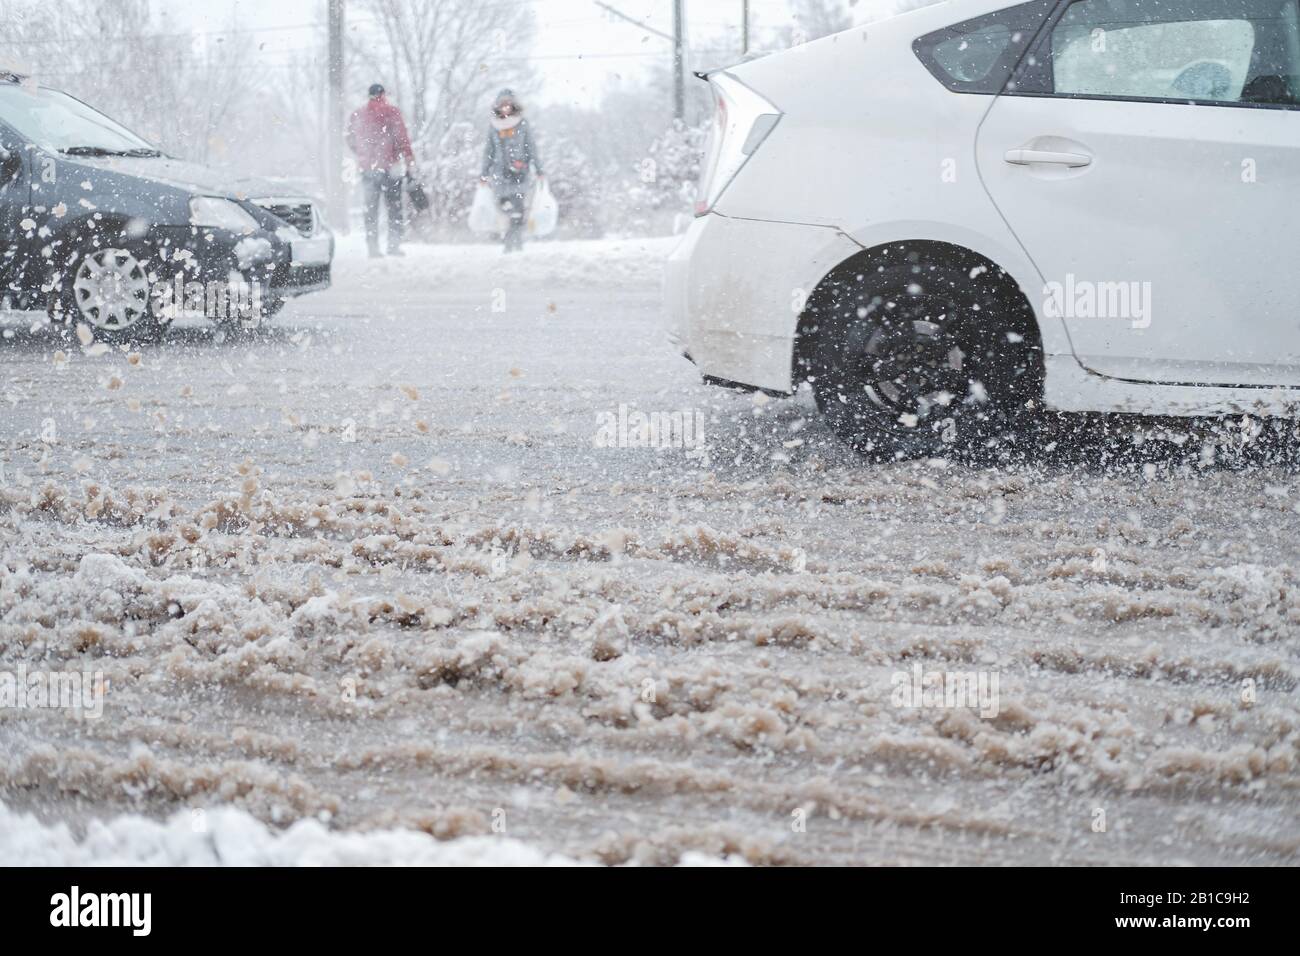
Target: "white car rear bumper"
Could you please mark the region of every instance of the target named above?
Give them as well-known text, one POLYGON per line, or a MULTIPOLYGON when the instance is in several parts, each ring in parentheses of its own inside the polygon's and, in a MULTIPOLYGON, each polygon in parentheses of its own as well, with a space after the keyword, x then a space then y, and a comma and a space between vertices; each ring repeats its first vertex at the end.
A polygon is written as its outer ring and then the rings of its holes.
POLYGON ((710 377, 777 391, 792 391, 792 356, 797 321, 807 298, 828 271, 861 248, 833 227, 738 219, 712 214, 696 219, 667 261, 665 297, 669 338, 710 377))

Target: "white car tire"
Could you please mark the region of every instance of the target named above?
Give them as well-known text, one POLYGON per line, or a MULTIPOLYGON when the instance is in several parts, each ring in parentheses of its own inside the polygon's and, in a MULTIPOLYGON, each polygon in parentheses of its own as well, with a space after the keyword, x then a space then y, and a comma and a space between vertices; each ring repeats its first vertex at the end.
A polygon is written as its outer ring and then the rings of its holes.
POLYGON ((1042 383, 1042 350, 1032 314, 1010 280, 1001 271, 931 263, 902 246, 890 248, 874 268, 847 273, 821 294, 806 329, 813 339, 804 351, 804 369, 821 411, 836 434, 861 453, 877 458, 910 458, 947 455, 1013 437, 1037 403, 1042 383))

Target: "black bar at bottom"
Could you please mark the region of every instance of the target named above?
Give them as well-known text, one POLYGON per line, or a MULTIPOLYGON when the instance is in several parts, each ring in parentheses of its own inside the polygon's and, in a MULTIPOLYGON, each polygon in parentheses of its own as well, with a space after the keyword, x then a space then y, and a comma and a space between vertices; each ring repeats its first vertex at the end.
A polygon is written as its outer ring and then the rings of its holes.
POLYGON ((742 869, 603 873, 594 868, 551 873, 480 869, 452 873, 413 869, 169 869, 9 869, 3 896, 5 938, 12 947, 34 937, 51 941, 77 933, 77 944, 111 936, 122 943, 149 940, 210 945, 228 942, 358 944, 401 933, 448 945, 447 932, 492 930, 494 944, 512 930, 538 941, 578 940, 609 919, 618 935, 605 940, 618 946, 637 938, 665 942, 682 931, 695 947, 706 934, 730 939, 780 929, 822 938, 831 931, 866 941, 897 932, 917 941, 1033 940, 1042 943, 1096 939, 1175 940, 1180 946, 1194 939, 1225 945, 1293 936, 1296 923, 1290 909, 1294 871, 1258 869, 947 869, 748 871, 742 869))

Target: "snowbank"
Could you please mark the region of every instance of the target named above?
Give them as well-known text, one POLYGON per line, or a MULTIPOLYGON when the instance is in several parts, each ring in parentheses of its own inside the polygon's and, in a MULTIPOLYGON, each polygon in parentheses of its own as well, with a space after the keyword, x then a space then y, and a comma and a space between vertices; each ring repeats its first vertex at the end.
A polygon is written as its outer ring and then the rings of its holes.
POLYGON ((137 815, 123 815, 106 822, 92 821, 83 840, 77 840, 65 825, 46 827, 29 815, 17 814, 0 802, 0 859, 12 864, 39 866, 121 866, 144 865, 183 866, 358 866, 376 865, 429 866, 569 866, 581 864, 567 857, 547 853, 514 839, 483 836, 465 837, 442 843, 421 831, 393 830, 361 833, 333 832, 316 820, 301 820, 282 833, 273 831, 243 811, 223 807, 203 814, 179 812, 163 823, 137 815))
POLYGON ((489 288, 499 285, 525 283, 588 287, 655 286, 660 281, 664 262, 681 237, 668 237, 534 242, 527 245, 522 253, 505 255, 498 244, 457 244, 435 245, 407 243, 404 258, 368 258, 363 234, 355 232, 338 239, 334 269, 335 282, 343 285, 371 282, 390 284, 426 283, 432 288, 485 284, 489 288))

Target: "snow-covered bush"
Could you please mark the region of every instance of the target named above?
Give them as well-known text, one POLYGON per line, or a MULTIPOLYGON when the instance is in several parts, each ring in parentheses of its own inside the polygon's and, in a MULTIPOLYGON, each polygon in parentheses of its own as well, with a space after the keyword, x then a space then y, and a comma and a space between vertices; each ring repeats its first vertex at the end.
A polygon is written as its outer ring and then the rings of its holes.
POLYGON ((691 126, 674 120, 669 127, 651 144, 644 159, 639 162, 627 191, 629 210, 627 228, 636 232, 655 231, 656 225, 663 227, 677 215, 690 213, 701 169, 706 131, 705 125, 691 126))
POLYGON ((423 159, 420 172, 430 203, 428 222, 435 233, 466 232, 465 222, 478 181, 485 133, 470 122, 462 121, 453 124, 435 143, 418 149, 417 155, 423 159))
POLYGON ((550 187, 559 204, 560 214, 559 237, 599 237, 606 231, 607 198, 611 184, 596 171, 585 152, 571 140, 562 136, 541 134, 539 138, 539 148, 550 187))

